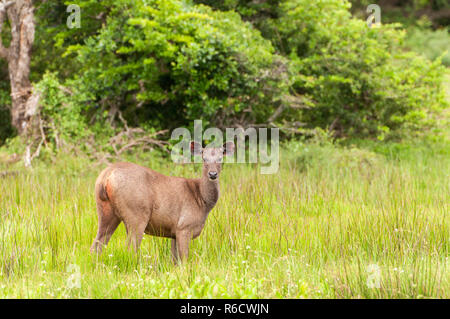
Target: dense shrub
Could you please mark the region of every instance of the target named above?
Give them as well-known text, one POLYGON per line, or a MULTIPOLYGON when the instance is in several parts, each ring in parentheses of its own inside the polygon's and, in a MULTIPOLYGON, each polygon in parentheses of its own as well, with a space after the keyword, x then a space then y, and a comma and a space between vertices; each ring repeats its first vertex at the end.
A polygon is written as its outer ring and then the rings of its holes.
MULTIPOLYGON (((311 1, 307 0, 265 1, 233 1, 197 0, 201 2, 222 9, 233 9, 239 12, 268 38, 282 55, 289 57, 295 75, 294 80, 293 91, 308 98, 313 106, 299 114, 293 114, 294 119, 304 121, 307 127, 331 128, 339 136, 359 136, 385 138, 421 130, 435 124, 435 114, 445 106, 442 76, 444 69, 438 61, 432 63, 414 54, 405 52, 403 40, 404 32, 399 29, 399 25, 377 25, 373 28, 369 28, 364 20, 353 18, 350 13, 350 1, 326 0, 311 1)), ((433 46, 433 53, 427 56, 434 59, 446 43, 445 37, 439 33, 439 42, 431 37, 428 47, 433 46)), ((287 107, 284 116, 289 116, 287 107)))
MULTIPOLYGON (((36 12, 37 25, 31 79, 42 92, 41 111, 49 133, 67 140, 76 140, 91 133, 98 138, 102 135, 105 141, 122 126, 139 127, 151 131, 189 125, 196 119, 202 119, 204 124, 222 127, 255 124, 303 127, 288 132, 306 133, 317 127, 334 132, 335 136, 377 137, 381 139, 419 132, 430 132, 426 129, 435 125, 441 110, 445 105, 442 83, 443 68, 438 60, 432 62, 404 49, 404 32, 396 25, 379 25, 370 29, 364 21, 351 16, 349 2, 340 0, 231 1, 131 0, 75 0, 69 2, 81 6, 82 21, 80 30, 66 28, 66 4, 39 0, 36 12)), ((6 82, 0 82, 0 142, 12 134, 8 119, 9 89, 6 82)), ((438 45, 445 46, 444 36, 439 35, 438 45)), ((432 40, 423 46, 437 47, 432 40)), ((413 37, 414 44, 423 43, 413 37)), ((0 64, 0 73, 6 68, 0 64)), ((429 57, 436 58, 435 51, 429 57)))
POLYGON ((69 89, 64 87, 57 78, 56 73, 46 73, 41 81, 36 84, 35 89, 40 92, 40 112, 39 116, 43 123, 48 141, 54 144, 62 144, 66 142, 76 142, 83 138, 87 137, 91 132, 85 117, 82 104, 78 103, 74 96, 74 92, 69 89))
POLYGON ((97 35, 86 40, 86 44, 69 47, 68 53, 76 53, 80 67, 76 80, 78 89, 85 93, 86 102, 99 112, 120 110, 128 122, 134 125, 146 125, 166 128, 188 123, 192 120, 200 118, 209 123, 221 126, 232 123, 265 122, 282 96, 288 91, 284 58, 276 55, 270 42, 260 36, 259 32, 243 21, 237 13, 214 11, 205 6, 190 5, 180 1, 125 1, 111 10, 106 23, 97 35))
POLYGON ((442 77, 444 70, 439 61, 433 63, 412 53, 405 53, 401 46, 404 32, 397 30, 396 25, 385 25, 369 28, 364 21, 352 18, 348 10, 349 4, 345 1, 322 1, 291 0, 282 4, 280 17, 272 23, 282 35, 277 44, 290 58, 297 72, 294 87, 297 92, 310 96, 316 105, 303 113, 304 119, 311 126, 330 127, 342 136, 354 135, 367 136, 377 136, 382 139, 390 133, 399 133, 401 129, 420 129, 433 124, 432 114, 442 109, 445 105, 445 93, 442 86, 442 77))

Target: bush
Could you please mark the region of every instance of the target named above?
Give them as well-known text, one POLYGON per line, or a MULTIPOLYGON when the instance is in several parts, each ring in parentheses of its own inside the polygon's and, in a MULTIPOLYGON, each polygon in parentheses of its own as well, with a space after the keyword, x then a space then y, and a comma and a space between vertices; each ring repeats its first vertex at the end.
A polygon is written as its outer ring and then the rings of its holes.
MULTIPOLYGON (((309 1, 305 0, 271 1, 225 1, 206 0, 197 2, 206 3, 215 7, 238 10, 244 17, 259 29, 266 38, 270 39, 280 53, 288 57, 292 63, 294 78, 294 92, 307 98, 305 107, 311 107, 300 113, 289 114, 287 107, 282 116, 304 122, 307 128, 332 128, 337 136, 377 137, 382 139, 423 131, 436 124, 436 116, 445 105, 442 83, 443 68, 438 61, 432 63, 412 53, 405 53, 403 44, 404 32, 398 29, 398 25, 377 25, 370 29, 363 20, 353 18, 350 13, 350 5, 349 1, 333 0, 309 1)), ((434 54, 427 56, 434 59, 447 42, 443 33, 436 34, 440 39, 431 38, 428 47, 433 46, 434 54)))
POLYGON ((130 124, 169 128, 188 123, 201 117, 205 122, 221 126, 240 121, 244 123, 265 122, 282 96, 287 90, 286 74, 284 70, 284 59, 276 55, 270 42, 264 39, 250 24, 243 22, 237 13, 214 11, 205 6, 187 4, 181 1, 123 1, 110 12, 106 24, 97 35, 89 38, 84 45, 72 46, 67 53, 76 53, 81 66, 75 84, 85 95, 87 104, 98 113, 119 109, 130 124))
POLYGON ((404 32, 397 30, 397 25, 379 25, 369 29, 365 21, 354 19, 350 16, 348 1, 323 1, 291 0, 282 4, 280 18, 272 22, 282 35, 277 47, 284 50, 290 56, 297 74, 294 87, 297 92, 308 96, 314 101, 315 106, 303 113, 304 119, 310 126, 330 127, 340 136, 376 136, 381 139, 400 134, 402 130, 415 131, 429 127, 435 123, 432 115, 445 107, 445 94, 442 84, 442 77, 444 70, 439 61, 431 62, 413 53, 404 53, 402 48, 404 32))
MULTIPOLYGON (((438 60, 432 62, 412 52, 405 52, 403 44, 404 32, 399 30, 397 25, 379 25, 370 29, 364 21, 351 18, 349 1, 335 0, 240 1, 122 0, 78 0, 70 2, 81 6, 84 18, 81 29, 65 27, 66 5, 46 1, 37 8, 37 33, 31 80, 37 82, 43 94, 43 115, 48 123, 59 126, 59 134, 69 141, 89 132, 105 140, 123 126, 138 127, 151 131, 192 125, 193 119, 202 119, 205 125, 224 127, 254 124, 276 124, 283 127, 303 127, 294 132, 307 135, 317 127, 334 132, 337 137, 376 137, 381 140, 418 132, 430 132, 429 128, 437 125, 440 112, 446 105, 442 82, 443 68, 438 60), (218 9, 238 11, 216 11, 198 2, 206 3, 218 9)), ((9 88, 0 85, 0 115, 5 124, 0 130, 0 141, 12 134, 8 123, 9 88)))
POLYGON ((65 142, 77 142, 86 137, 90 134, 90 130, 86 122, 86 118, 83 113, 83 107, 75 100, 73 92, 63 86, 57 78, 57 73, 46 73, 40 82, 35 85, 35 89, 40 92, 40 118, 44 126, 46 137, 53 145, 63 144, 65 142))

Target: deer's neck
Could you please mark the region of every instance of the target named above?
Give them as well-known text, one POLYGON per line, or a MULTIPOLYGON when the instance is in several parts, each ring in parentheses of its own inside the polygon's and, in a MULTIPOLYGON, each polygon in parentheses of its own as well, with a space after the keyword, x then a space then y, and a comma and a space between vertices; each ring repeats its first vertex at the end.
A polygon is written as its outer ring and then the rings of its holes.
POLYGON ((202 177, 199 181, 199 185, 200 195, 205 203, 206 213, 210 213, 208 212, 214 207, 218 200, 219 196, 219 182, 218 180, 212 181, 210 180, 206 177, 202 177))

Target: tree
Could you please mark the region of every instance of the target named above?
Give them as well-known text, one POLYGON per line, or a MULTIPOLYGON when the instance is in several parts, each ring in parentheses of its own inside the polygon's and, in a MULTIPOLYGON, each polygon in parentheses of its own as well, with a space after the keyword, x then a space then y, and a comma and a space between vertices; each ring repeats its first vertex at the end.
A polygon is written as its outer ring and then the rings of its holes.
POLYGON ((4 1, 0 2, 0 35, 5 24, 5 19, 9 20, 10 32, 11 34, 9 46, 5 46, 0 37, 0 57, 6 60, 8 64, 8 70, 11 89, 12 109, 11 107, 12 124, 21 135, 25 133, 29 127, 30 121, 37 108, 38 102, 38 95, 33 93, 32 86, 29 78, 30 72, 31 51, 35 32, 34 8, 31 0, 18 0, 14 1, 4 1))

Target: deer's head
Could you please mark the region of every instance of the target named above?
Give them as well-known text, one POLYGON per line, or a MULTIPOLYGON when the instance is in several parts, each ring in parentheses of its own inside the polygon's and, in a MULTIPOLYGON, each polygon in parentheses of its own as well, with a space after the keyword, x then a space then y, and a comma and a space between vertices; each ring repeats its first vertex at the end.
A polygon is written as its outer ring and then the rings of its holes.
POLYGON ((196 142, 192 141, 190 146, 192 154, 197 155, 201 155, 203 162, 203 176, 208 178, 211 182, 212 181, 218 180, 219 176, 222 166, 223 160, 223 156, 231 156, 234 152, 234 142, 229 142, 225 143, 222 147, 207 147, 203 148, 202 145, 196 142))

